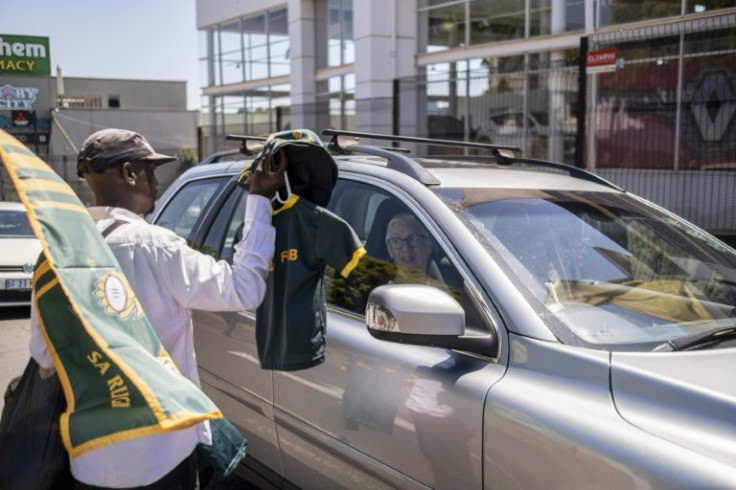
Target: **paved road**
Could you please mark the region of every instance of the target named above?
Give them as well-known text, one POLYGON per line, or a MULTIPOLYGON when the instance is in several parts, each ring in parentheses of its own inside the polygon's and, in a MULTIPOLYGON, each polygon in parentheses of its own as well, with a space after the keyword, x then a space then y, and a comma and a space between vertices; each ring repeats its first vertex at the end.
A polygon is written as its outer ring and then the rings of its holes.
MULTIPOLYGON (((30 356, 28 348, 30 337, 30 308, 0 308, 0 367, 0 411, 4 405, 4 401, 2 395, 11 379, 22 374, 30 356)), ((225 481, 214 481, 203 490, 249 490, 256 488, 237 477, 232 477, 225 481)))

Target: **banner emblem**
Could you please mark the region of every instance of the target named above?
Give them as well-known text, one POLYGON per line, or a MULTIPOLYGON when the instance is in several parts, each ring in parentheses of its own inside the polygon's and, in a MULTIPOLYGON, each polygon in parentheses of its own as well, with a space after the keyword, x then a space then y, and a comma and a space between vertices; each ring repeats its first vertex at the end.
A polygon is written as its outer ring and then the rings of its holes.
POLYGON ((98 280, 94 294, 99 299, 99 303, 104 307, 105 313, 115 315, 121 320, 125 320, 134 315, 134 318, 139 318, 143 316, 143 308, 128 282, 124 280, 119 272, 112 270, 107 273, 98 275, 98 280))

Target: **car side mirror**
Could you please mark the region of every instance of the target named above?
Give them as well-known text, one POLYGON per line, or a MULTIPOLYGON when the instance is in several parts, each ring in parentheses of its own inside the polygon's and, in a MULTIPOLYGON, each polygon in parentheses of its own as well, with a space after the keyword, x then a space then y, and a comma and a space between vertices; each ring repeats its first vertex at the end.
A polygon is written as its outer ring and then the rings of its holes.
POLYGON ((446 292, 434 287, 423 285, 386 285, 377 287, 370 293, 366 310, 366 324, 370 332, 376 336, 386 333, 394 333, 414 335, 455 336, 464 334, 465 314, 463 308, 446 292))
POLYGON ((385 285, 375 288, 369 295, 366 309, 365 320, 369 333, 375 338, 386 341, 467 351, 497 358, 499 351, 498 339, 495 332, 482 332, 465 328, 465 311, 455 299, 443 290, 425 285, 385 285))

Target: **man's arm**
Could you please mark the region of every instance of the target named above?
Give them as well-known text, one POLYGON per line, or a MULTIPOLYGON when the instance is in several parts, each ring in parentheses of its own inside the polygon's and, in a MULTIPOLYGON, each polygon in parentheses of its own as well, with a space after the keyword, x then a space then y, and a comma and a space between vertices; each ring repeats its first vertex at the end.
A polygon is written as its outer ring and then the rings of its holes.
POLYGON ((167 260, 176 260, 181 263, 166 268, 170 275, 167 280, 172 291, 178 302, 186 307, 214 311, 230 311, 256 308, 265 296, 265 280, 274 251, 275 230, 271 224, 271 209, 270 198, 284 183, 284 173, 287 164, 284 152, 278 152, 276 155, 279 166, 273 171, 264 170, 264 164, 269 161, 268 153, 254 174, 250 184, 245 213, 243 237, 235 246, 235 254, 232 267, 223 261, 217 262, 211 257, 184 246, 172 256, 167 256, 167 260))

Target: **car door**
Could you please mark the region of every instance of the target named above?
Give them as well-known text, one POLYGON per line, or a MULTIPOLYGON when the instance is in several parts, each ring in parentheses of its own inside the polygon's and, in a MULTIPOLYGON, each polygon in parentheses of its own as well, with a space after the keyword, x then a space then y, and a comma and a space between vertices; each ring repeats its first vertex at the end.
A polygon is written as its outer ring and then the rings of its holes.
MULTIPOLYGON (((282 472, 272 408, 273 393, 272 372, 260 369, 255 342, 255 311, 217 312, 194 310, 193 315, 195 349, 202 388, 221 410, 243 433, 249 442, 248 455, 277 472, 282 472)), ((194 247, 216 258, 232 262, 234 251, 233 247, 242 235, 246 192, 239 186, 228 184, 230 177, 216 177, 189 182, 181 187, 156 217, 155 222, 185 234, 194 247)))
POLYGON ((504 368, 490 359, 440 348, 406 345, 377 340, 368 333, 364 321, 365 300, 372 288, 390 280, 391 263, 386 258, 386 228, 388 220, 397 212, 411 213, 420 221, 437 244, 432 257, 446 290, 461 302, 466 312, 466 322, 476 329, 494 329, 492 321, 477 302, 480 297, 466 268, 460 267, 436 224, 399 190, 383 188, 381 184, 346 180, 342 177, 334 192, 329 208, 350 223, 365 244, 368 254, 346 281, 328 269, 326 274, 327 314, 327 355, 324 364, 306 370, 274 373, 274 412, 286 478, 305 488, 482 488, 482 428, 484 399, 489 388, 503 373, 504 368))

